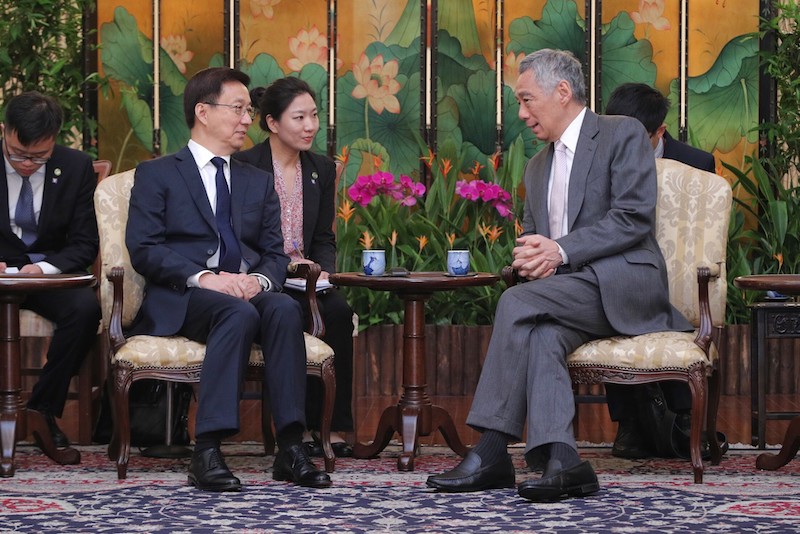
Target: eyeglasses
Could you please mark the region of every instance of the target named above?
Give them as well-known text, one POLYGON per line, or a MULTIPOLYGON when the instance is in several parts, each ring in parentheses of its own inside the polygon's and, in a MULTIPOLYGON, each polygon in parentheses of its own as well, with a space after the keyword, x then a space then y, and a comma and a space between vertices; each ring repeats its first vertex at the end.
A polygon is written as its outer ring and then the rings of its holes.
POLYGON ((22 163, 29 160, 36 165, 44 165, 49 161, 50 157, 37 157, 14 154, 10 153, 4 139, 3 140, 3 144, 7 156, 9 161, 17 163, 22 163))
POLYGON ((240 104, 226 104, 211 102, 204 102, 205 104, 215 106, 219 106, 226 107, 233 110, 237 115, 241 117, 247 114, 251 120, 254 120, 256 115, 256 110, 251 106, 244 106, 240 104))

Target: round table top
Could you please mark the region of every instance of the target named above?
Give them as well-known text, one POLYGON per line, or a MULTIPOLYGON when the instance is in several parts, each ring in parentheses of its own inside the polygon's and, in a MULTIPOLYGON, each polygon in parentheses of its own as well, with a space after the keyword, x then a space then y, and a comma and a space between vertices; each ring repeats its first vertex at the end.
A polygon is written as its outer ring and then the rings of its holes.
POLYGON ((91 286, 96 282, 95 276, 91 274, 23 274, 19 273, 11 274, 2 273, 0 276, 0 293, 29 293, 39 291, 80 287, 91 286))
POLYGON ((782 274, 766 274, 764 275, 752 275, 736 277, 733 282, 735 286, 741 289, 766 291, 770 290, 789 295, 795 295, 800 294, 800 275, 782 274))
POLYGON ((386 274, 378 276, 369 276, 359 272, 349 272, 332 274, 329 279, 334 285, 364 287, 376 290, 393 291, 391 290, 430 292, 436 291, 451 290, 462 287, 467 287, 493 285, 499 280, 499 276, 491 273, 472 273, 462 276, 456 276, 443 272, 410 272, 406 275, 398 276, 386 274))

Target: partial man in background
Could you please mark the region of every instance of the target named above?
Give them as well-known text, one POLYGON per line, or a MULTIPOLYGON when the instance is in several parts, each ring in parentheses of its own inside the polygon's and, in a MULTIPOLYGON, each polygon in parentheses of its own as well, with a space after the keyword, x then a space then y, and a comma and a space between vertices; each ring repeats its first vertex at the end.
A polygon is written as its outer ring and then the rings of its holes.
MULTIPOLYGON (((676 160, 701 170, 715 173, 715 160, 712 154, 673 139, 666 130, 665 119, 670 107, 670 101, 657 90, 646 84, 638 83, 627 83, 619 86, 612 92, 605 110, 606 115, 624 115, 636 118, 645 126, 654 150, 655 157, 676 160)), ((614 384, 606 384, 605 389, 611 419, 618 423, 618 430, 612 449, 612 455, 619 457, 633 459, 645 458, 654 455, 647 445, 637 413, 637 399, 644 398, 637 391, 647 387, 643 385, 629 386, 614 384)), ((671 381, 659 383, 669 406, 678 416, 679 424, 684 426, 688 436, 691 396, 687 384, 671 381)))
POLYGON ((701 170, 716 173, 715 160, 714 155, 672 138, 666 129, 665 119, 670 107, 670 101, 657 90, 645 84, 639 83, 627 83, 619 86, 612 92, 605 110, 605 115, 626 115, 636 118, 645 126, 655 153, 655 157, 676 160, 701 170))
MULTIPOLYGON (((93 201, 96 178, 91 159, 87 154, 56 144, 63 122, 63 111, 54 98, 32 91, 20 94, 8 102, 2 127, 2 148, 4 163, 1 171, 0 204, 6 208, 0 210, 0 272, 39 274, 85 273, 97 255, 99 241, 93 201)), ((101 314, 93 288, 88 288, 56 289, 28 295, 21 305, 55 323, 55 329, 40 378, 33 388, 27 407, 37 443, 47 454, 50 447, 69 448, 69 440, 54 420, 62 416, 66 401, 71 377, 78 373, 84 359, 95 339, 101 314)))

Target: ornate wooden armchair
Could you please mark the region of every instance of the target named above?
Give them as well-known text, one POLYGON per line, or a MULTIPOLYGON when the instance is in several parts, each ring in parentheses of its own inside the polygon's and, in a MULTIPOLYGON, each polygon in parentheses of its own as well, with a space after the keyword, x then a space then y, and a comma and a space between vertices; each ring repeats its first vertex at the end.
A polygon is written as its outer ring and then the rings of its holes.
MULTIPOLYGON (((581 346, 566 359, 573 384, 596 384, 601 383, 636 384, 668 380, 680 381, 688 384, 692 398, 690 451, 695 483, 702 483, 704 467, 701 456, 701 432, 705 424, 713 466, 720 462, 721 452, 716 436, 716 416, 719 400, 719 380, 717 343, 724 317, 727 286, 725 272, 727 234, 732 198, 731 188, 725 179, 714 174, 698 170, 673 160, 657 159, 658 193, 656 219, 656 236, 667 265, 671 303, 696 327, 696 332, 658 332, 637 336, 620 336, 592 341, 581 346)), ((516 282, 513 270, 506 266, 502 276, 511 286, 516 282)))
MULTIPOLYGON (((95 352, 99 353, 102 350, 98 347, 86 357, 77 376, 75 384, 75 392, 70 392, 69 399, 77 399, 78 409, 78 444, 87 445, 91 443, 92 428, 95 416, 95 402, 99 400, 103 373, 99 371, 97 358, 95 352)), ((30 310, 20 310, 20 334, 22 338, 34 338, 36 343, 31 340, 27 343, 32 349, 35 344, 40 356, 36 358, 26 357, 26 361, 31 361, 30 366, 23 365, 20 373, 24 376, 39 377, 48 345, 47 339, 52 337, 55 325, 50 321, 30 310)), ((108 177, 112 169, 112 163, 107 160, 97 160, 92 163, 99 182, 108 177)), ((99 255, 93 264, 92 272, 96 274, 99 270, 99 255)), ((20 439, 26 432, 27 426, 20 425, 20 439)))
MULTIPOLYGON (((205 352, 205 345, 177 336, 166 337, 146 336, 125 337, 122 330, 131 324, 142 302, 144 279, 132 268, 125 244, 125 233, 130 195, 135 171, 131 170, 111 176, 99 185, 95 194, 95 203, 99 229, 102 266, 99 278, 103 312, 103 328, 107 333, 109 344, 110 377, 114 415, 114 426, 108 456, 117 463, 118 479, 126 478, 130 450, 129 389, 134 381, 147 378, 178 382, 198 383, 205 352)), ((312 319, 305 335, 308 373, 321 377, 324 390, 322 426, 321 430, 326 470, 332 472, 335 466, 335 458, 330 443, 330 428, 335 392, 335 380, 332 348, 317 338, 324 330, 316 300, 315 285, 320 272, 319 265, 291 264, 289 276, 305 276, 312 319)), ((259 346, 253 344, 247 378, 261 380, 264 372, 263 356, 259 346)), ((262 410, 266 454, 272 454, 274 446, 267 403, 262 410)))

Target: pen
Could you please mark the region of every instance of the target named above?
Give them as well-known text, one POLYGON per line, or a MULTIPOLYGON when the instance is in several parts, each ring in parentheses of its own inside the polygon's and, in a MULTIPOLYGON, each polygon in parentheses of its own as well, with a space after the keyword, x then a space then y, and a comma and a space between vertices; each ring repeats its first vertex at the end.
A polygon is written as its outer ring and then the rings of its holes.
POLYGON ((296 240, 292 240, 292 245, 295 251, 300 257, 301 259, 305 259, 305 257, 303 253, 300 249, 298 244, 296 240))

